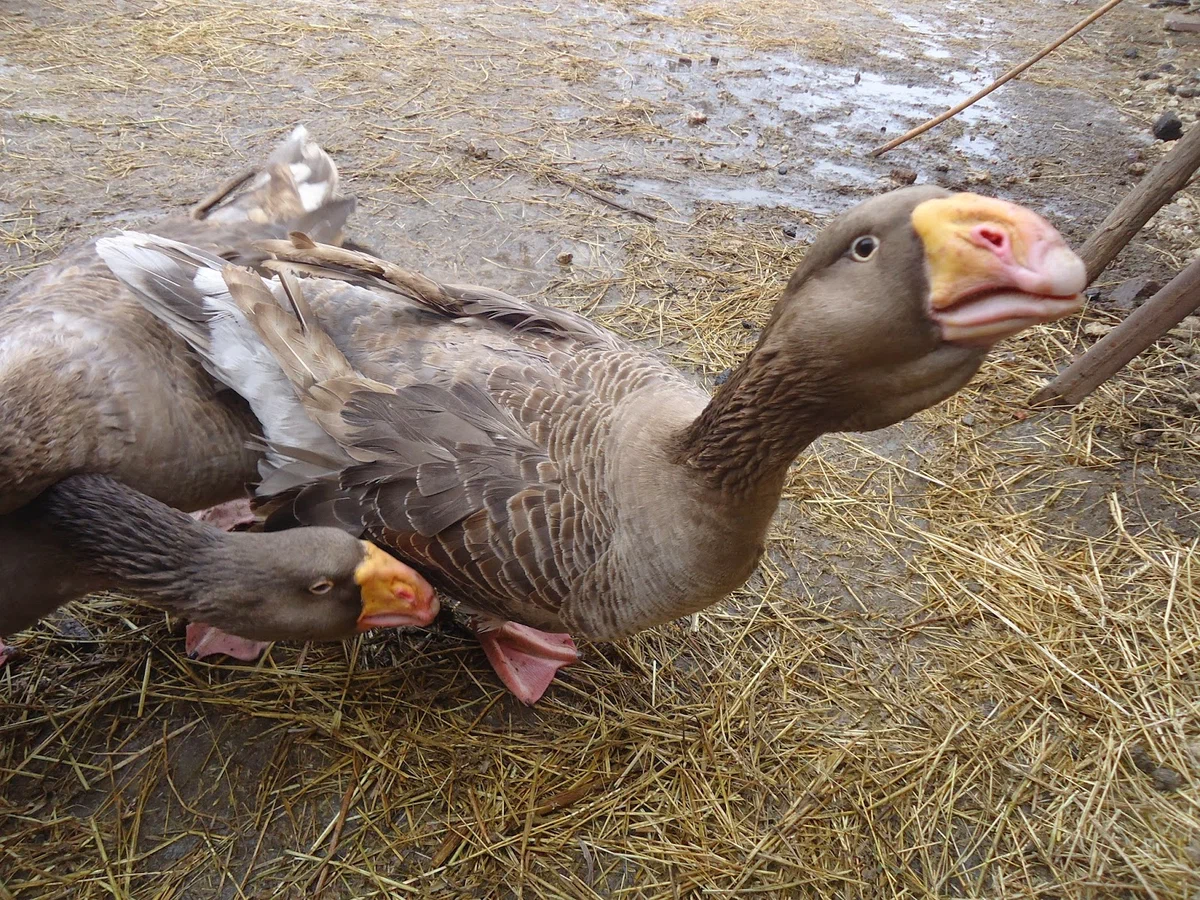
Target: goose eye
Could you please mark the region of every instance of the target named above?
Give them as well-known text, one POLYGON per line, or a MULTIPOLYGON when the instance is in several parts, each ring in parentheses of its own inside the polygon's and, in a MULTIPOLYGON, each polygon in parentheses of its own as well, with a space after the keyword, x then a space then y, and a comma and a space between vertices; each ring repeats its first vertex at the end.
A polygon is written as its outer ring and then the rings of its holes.
POLYGON ((327 593, 333 588, 333 582, 328 579, 321 579, 310 586, 308 590, 311 594, 318 595, 327 593))
POLYGON ((866 235, 855 239, 851 246, 851 255, 857 261, 867 261, 874 255, 878 248, 879 244, 878 239, 870 235, 866 235))

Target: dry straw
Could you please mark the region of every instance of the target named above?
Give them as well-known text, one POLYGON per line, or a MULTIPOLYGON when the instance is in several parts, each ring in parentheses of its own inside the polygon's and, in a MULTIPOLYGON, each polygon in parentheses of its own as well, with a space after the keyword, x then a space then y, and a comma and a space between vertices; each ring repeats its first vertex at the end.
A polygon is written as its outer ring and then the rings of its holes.
MULTIPOLYGON (((189 663, 162 616, 108 597, 73 605, 18 639, 27 657, 0 672, 0 898, 330 897, 1142 897, 1181 900, 1200 890, 1200 585, 1197 343, 1187 323, 1076 411, 1024 417, 1022 400, 1112 317, 1094 310, 1082 321, 1042 329, 1006 345, 966 392, 904 426, 873 435, 823 438, 797 465, 761 573, 725 606, 612 646, 592 646, 532 712, 503 695, 475 643, 461 634, 373 634, 343 646, 275 646, 259 665, 189 663)), ((779 225, 807 234, 822 218, 796 202, 779 211, 704 193, 734 184, 772 191, 775 125, 721 119, 722 99, 697 73, 794 52, 836 64, 906 33, 885 3, 551 4, 84 2, 22 5, 0 17, 0 262, 9 284, 73 240, 190 204, 303 120, 337 157, 362 203, 363 237, 413 267, 546 296, 663 350, 703 379, 732 366, 751 343, 785 274, 804 251, 779 225), (699 101, 715 103, 707 128, 686 124, 699 101)), ((995 161, 1011 196, 1051 199, 1076 239, 1121 189, 1119 168, 1066 140, 1049 148, 1036 186, 1023 160, 995 161)), ((1086 82, 1116 98, 1133 75, 1088 43, 1058 57, 1026 94, 1051 102, 1062 84, 1086 82)), ((1077 10, 990 5, 1016 57, 1079 16, 1077 10)), ((1192 248, 1154 228, 1135 264, 1170 267, 1192 248)), ((1108 26, 1127 35, 1155 34, 1153 14, 1127 4, 1108 26)), ((942 40, 967 52, 977 23, 946 9, 942 40)), ((813 210, 852 200, 819 191, 813 210)))

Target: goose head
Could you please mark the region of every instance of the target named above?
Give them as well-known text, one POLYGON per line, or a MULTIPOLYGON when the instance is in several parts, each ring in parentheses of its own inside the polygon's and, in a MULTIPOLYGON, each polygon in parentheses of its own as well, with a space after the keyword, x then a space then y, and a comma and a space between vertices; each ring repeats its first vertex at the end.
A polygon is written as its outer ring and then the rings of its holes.
POLYGON ((838 218, 817 237, 801 265, 793 273, 753 356, 756 368, 764 364, 802 373, 808 384, 821 384, 826 430, 870 430, 890 425, 953 394, 973 376, 993 344, 1034 325, 1055 321, 1081 309, 1086 269, 1058 232, 1041 216, 1013 203, 969 193, 952 193, 935 186, 916 186, 870 199, 838 218))

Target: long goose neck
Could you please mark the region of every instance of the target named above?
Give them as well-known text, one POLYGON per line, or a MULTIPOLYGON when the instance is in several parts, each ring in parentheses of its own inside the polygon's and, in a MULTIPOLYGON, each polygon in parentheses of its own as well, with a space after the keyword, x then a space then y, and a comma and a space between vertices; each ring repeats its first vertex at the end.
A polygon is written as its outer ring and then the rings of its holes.
POLYGON ((46 490, 32 506, 40 525, 46 527, 67 556, 100 589, 119 591, 135 596, 151 596, 161 606, 184 605, 194 598, 203 572, 213 565, 214 556, 224 555, 227 536, 217 529, 135 491, 106 476, 85 475, 67 478, 46 490))
POLYGON ((827 430, 822 424, 831 386, 816 367, 810 368, 780 356, 765 338, 744 360, 689 427, 679 436, 675 461, 694 470, 708 485, 738 495, 773 494, 777 501, 789 465, 814 440, 827 430))

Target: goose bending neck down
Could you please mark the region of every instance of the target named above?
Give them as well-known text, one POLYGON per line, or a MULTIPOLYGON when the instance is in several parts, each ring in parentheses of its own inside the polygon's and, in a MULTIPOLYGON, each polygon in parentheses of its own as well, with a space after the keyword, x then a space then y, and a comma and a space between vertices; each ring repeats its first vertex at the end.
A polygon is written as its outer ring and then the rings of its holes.
POLYGON ((80 475, 63 479, 17 511, 0 517, 0 635, 12 635, 67 602, 103 589, 138 598, 158 608, 192 619, 200 619, 241 638, 264 640, 335 640, 372 628, 431 624, 439 605, 429 584, 409 567, 369 542, 358 540, 341 530, 324 527, 271 533, 227 532, 162 504, 105 475, 80 475))
POLYGON ((98 252, 151 311, 190 342, 214 376, 246 397, 271 445, 260 495, 269 528, 329 524, 393 548, 467 612, 500 676, 524 701, 534 702, 574 651, 565 632, 607 641, 708 607, 744 583, 756 566, 790 463, 821 433, 882 428, 943 400, 968 382, 995 341, 1078 310, 1085 267, 1044 219, 1012 203, 924 186, 876 197, 843 214, 822 232, 792 275, 757 345, 714 398, 651 352, 634 347, 581 316, 534 304, 483 287, 441 284, 388 262, 293 235, 290 241, 261 242, 278 277, 268 280, 189 246, 131 233, 101 242, 98 252), (333 338, 322 323, 333 316, 357 318, 359 330, 333 338))

